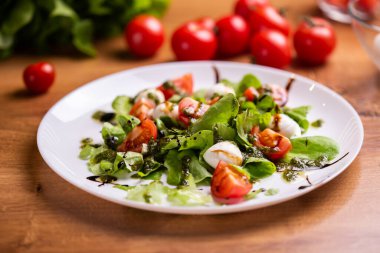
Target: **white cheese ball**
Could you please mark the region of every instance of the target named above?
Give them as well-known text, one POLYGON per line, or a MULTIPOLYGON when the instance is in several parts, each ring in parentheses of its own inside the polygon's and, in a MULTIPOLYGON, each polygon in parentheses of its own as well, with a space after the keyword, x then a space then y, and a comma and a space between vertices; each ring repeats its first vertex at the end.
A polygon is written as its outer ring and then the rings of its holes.
POLYGON ((234 89, 225 85, 221 83, 219 83, 212 86, 206 90, 205 97, 207 99, 211 99, 217 96, 223 96, 230 93, 235 94, 235 93, 234 89))
POLYGON ((228 141, 224 141, 216 144, 212 146, 204 153, 203 157, 206 162, 211 166, 214 168, 216 168, 219 162, 222 160, 229 164, 232 164, 240 166, 241 165, 243 161, 243 157, 241 152, 239 148, 234 144, 228 141))
POLYGON ((301 135, 301 129, 297 122, 296 122, 286 114, 277 114, 272 117, 270 124, 270 128, 289 138, 297 137, 301 135))
POLYGON ((144 98, 150 101, 154 104, 157 105, 162 103, 165 102, 165 98, 164 94, 160 91, 153 88, 149 89, 147 89, 142 91, 139 93, 138 94, 135 99, 136 102, 143 98, 144 98))
POLYGON ((166 116, 172 118, 170 119, 177 120, 178 118, 178 105, 167 101, 156 106, 154 110, 153 111, 153 115, 152 115, 154 119, 158 119, 158 118, 166 116))

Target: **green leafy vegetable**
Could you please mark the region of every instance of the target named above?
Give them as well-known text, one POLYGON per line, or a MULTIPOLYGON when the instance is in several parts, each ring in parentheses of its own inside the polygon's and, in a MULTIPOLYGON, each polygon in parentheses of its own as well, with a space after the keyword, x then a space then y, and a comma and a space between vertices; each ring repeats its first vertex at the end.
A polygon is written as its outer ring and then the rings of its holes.
POLYGON ((113 36, 122 33, 124 26, 134 17, 139 14, 146 13, 161 17, 169 4, 169 0, 114 0, 110 1, 102 0, 83 0, 79 1, 69 0, 19 0, 11 1, 3 0, 0 4, 0 57, 5 57, 11 55, 12 49, 26 46, 37 51, 45 50, 51 45, 71 45, 80 52, 93 57, 97 53, 92 42, 95 35, 97 38, 113 36))
POLYGON ((197 132, 201 130, 212 130, 213 126, 217 123, 227 123, 233 118, 237 115, 239 106, 238 102, 236 98, 233 94, 228 94, 223 97, 217 102, 209 108, 203 116, 199 119, 190 127, 190 131, 193 133, 197 132))
POLYGON ((339 146, 335 141, 330 138, 323 136, 311 136, 309 137, 302 137, 291 139, 292 146, 292 150, 285 156, 285 161, 289 161, 293 158, 297 157, 298 158, 302 158, 310 160, 315 160, 322 156, 326 156, 329 161, 335 158, 339 153, 339 146))
POLYGON ((112 107, 117 114, 124 115, 128 115, 132 107, 132 102, 130 97, 126 96, 118 96, 113 100, 112 104, 112 107))
POLYGON ((267 94, 263 94, 265 95, 261 95, 257 100, 257 102, 256 107, 260 110, 264 112, 269 112, 273 110, 275 108, 276 104, 271 96, 267 94))
POLYGON ((236 130, 232 127, 225 123, 218 123, 214 125, 213 130, 213 134, 214 140, 221 141, 235 141, 236 134, 236 130))
POLYGON ((242 96, 245 90, 250 87, 257 89, 261 87, 261 83, 259 79, 255 76, 251 74, 246 74, 243 78, 239 83, 235 89, 236 94, 238 97, 242 96))
POLYGON ((324 122, 322 119, 317 119, 319 120, 315 120, 315 121, 311 123, 312 127, 313 127, 317 128, 322 127, 322 126, 324 122))
POLYGON ((144 159, 144 163, 141 169, 137 174, 141 177, 145 177, 156 171, 161 168, 161 163, 155 161, 153 157, 148 157, 144 159))
POLYGON ((290 108, 286 108, 284 109, 284 113, 286 114, 295 121, 297 122, 300 127, 302 131, 302 133, 304 133, 308 130, 309 126, 309 122, 307 119, 307 115, 311 107, 309 106, 300 106, 302 107, 290 108))
POLYGON ((125 134, 127 134, 131 132, 133 128, 140 124, 140 120, 137 118, 133 116, 129 115, 123 116, 125 115, 118 115, 117 118, 117 120, 123 130, 124 130, 125 134))
POLYGON ((107 122, 103 124, 102 132, 102 136, 106 145, 111 148, 115 148, 122 143, 126 135, 123 129, 119 126, 114 126, 111 124, 107 122))
POLYGON ((85 145, 81 150, 79 155, 80 159, 84 160, 88 160, 91 156, 92 157, 95 151, 95 148, 90 145, 85 145))
POLYGON ((139 170, 143 165, 144 161, 143 157, 141 153, 133 152, 130 151, 125 153, 123 152, 117 152, 117 154, 115 160, 113 164, 113 169, 114 173, 115 173, 121 170, 126 170, 130 172, 139 170))
POLYGON ((213 145, 213 132, 209 130, 204 130, 197 132, 192 135, 188 137, 180 138, 180 143, 181 147, 180 147, 179 151, 190 149, 203 149, 207 147, 209 147, 213 145))
POLYGON ((249 174, 250 174, 252 179, 261 179, 272 175, 276 170, 276 166, 270 161, 264 158, 261 158, 251 157, 249 158, 248 158, 243 167, 243 169, 247 170, 249 174))

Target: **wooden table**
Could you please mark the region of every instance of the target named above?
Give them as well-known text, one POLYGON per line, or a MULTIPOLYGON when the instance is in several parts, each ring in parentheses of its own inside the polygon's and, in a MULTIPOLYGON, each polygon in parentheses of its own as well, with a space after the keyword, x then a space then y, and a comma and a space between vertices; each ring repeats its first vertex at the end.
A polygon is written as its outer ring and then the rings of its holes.
MULTIPOLYGON (((338 47, 327 65, 315 68, 306 68, 296 63, 288 69, 321 82, 345 97, 361 115, 365 130, 365 141, 360 155, 344 173, 328 184, 307 195, 279 205, 237 214, 209 216, 188 216, 153 213, 120 206, 95 197, 69 184, 49 169, 40 156, 36 144, 36 133, 39 122, 48 109, 67 93, 87 82, 107 74, 143 65, 174 60, 168 42, 155 58, 144 60, 138 60, 126 55, 122 39, 118 38, 98 43, 99 54, 97 58, 90 59, 77 56, 45 56, 17 55, 0 63, 0 114, 2 118, 0 129, 0 252, 198 252, 380 252, 380 132, 380 74, 362 50, 349 26, 334 24, 338 39, 338 47), (58 74, 55 84, 47 95, 30 97, 24 90, 21 75, 24 66, 38 60, 49 60, 55 64, 58 74)), ((163 20, 168 38, 175 27, 186 20, 204 15, 219 17, 229 12, 233 1, 204 1, 200 0, 184 1, 173 1, 167 14, 163 20)), ((293 25, 306 14, 319 14, 314 1, 289 1, 285 4, 279 1, 273 1, 276 6, 286 5, 293 25)), ((242 56, 230 60, 249 62, 249 56, 242 56)))

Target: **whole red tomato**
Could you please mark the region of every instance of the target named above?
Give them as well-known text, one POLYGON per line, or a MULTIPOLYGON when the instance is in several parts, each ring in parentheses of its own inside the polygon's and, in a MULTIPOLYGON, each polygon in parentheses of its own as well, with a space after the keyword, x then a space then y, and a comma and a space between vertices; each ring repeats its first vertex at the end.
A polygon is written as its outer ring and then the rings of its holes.
POLYGON ((299 59, 305 62, 312 64, 320 64, 324 62, 332 52, 335 47, 336 43, 335 33, 331 25, 325 19, 313 17, 315 18, 306 18, 298 27, 294 35, 293 43, 299 59))
POLYGON ((152 16, 148 15, 141 15, 136 17, 126 26, 124 34, 125 39, 132 53, 138 56, 143 57, 148 57, 154 55, 162 45, 164 40, 164 36, 163 27, 160 21, 156 18, 152 16))
POLYGON ((201 27, 205 28, 211 31, 214 31, 215 27, 215 22, 212 18, 208 17, 201 17, 203 18, 199 18, 193 21, 195 23, 201 27))
POLYGON ((249 28, 245 20, 241 17, 237 15, 231 15, 222 18, 217 21, 216 25, 217 29, 218 47, 218 51, 223 55, 232 56, 240 53, 244 51, 247 47, 248 42, 249 38, 249 28))
POLYGON ((215 55, 217 48, 217 40, 213 32, 207 28, 198 24, 194 22, 189 22, 177 29, 173 34, 171 44, 172 44, 172 48, 178 60, 186 61, 187 60, 207 60, 212 59, 215 55))
POLYGON ((238 0, 235 5, 234 11, 236 15, 240 15, 241 16, 247 21, 249 21, 251 11, 258 7, 261 7, 269 4, 268 0, 238 0))
POLYGON ((249 23, 252 33, 256 33, 267 29, 271 29, 276 30, 282 33, 286 36, 289 36, 290 32, 290 26, 288 21, 273 7, 268 5, 261 7, 257 8, 252 11, 250 16, 249 23))
POLYGON ((26 86, 28 90, 35 94, 41 94, 47 92, 48 90, 52 85, 54 81, 55 77, 55 72, 54 68, 50 63, 44 62, 40 62, 30 65, 24 70, 23 75, 23 79, 26 86))
POLYGON ((251 40, 250 45, 251 54, 256 62, 256 63, 273 67, 280 68, 286 67, 290 63, 291 59, 291 48, 287 38, 281 33, 277 31, 273 30, 265 30, 256 34, 251 40))

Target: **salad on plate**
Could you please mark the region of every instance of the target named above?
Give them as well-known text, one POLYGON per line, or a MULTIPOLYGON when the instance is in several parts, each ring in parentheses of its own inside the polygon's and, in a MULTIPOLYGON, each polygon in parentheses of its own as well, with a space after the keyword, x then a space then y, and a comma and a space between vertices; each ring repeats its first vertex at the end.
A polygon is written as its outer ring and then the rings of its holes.
POLYGON ((165 81, 156 87, 143 90, 133 97, 122 95, 116 97, 112 103, 113 112, 96 111, 93 115, 93 119, 103 124, 101 129, 102 143, 96 143, 90 138, 83 139, 81 145, 80 158, 87 161, 88 169, 94 175, 87 178, 102 185, 111 184, 116 188, 126 191, 126 199, 158 205, 191 206, 230 205, 253 199, 259 194, 270 196, 279 192, 275 185, 268 189, 254 187, 275 173, 281 173, 283 180, 290 183, 300 177, 304 177, 308 185, 298 188, 301 190, 311 185, 306 171, 323 169, 336 162, 331 162, 339 153, 339 146, 333 139, 323 136, 303 136, 310 127, 319 127, 324 121, 320 119, 310 122, 306 116, 311 109, 308 105, 292 108, 287 106, 289 94, 294 78, 284 81, 286 87, 276 84, 261 82, 255 75, 248 73, 238 82, 223 79, 219 80, 219 71, 215 67, 216 81, 206 89, 193 91, 194 83, 191 73, 165 81), (134 184, 119 184, 119 180, 129 179, 134 184))

